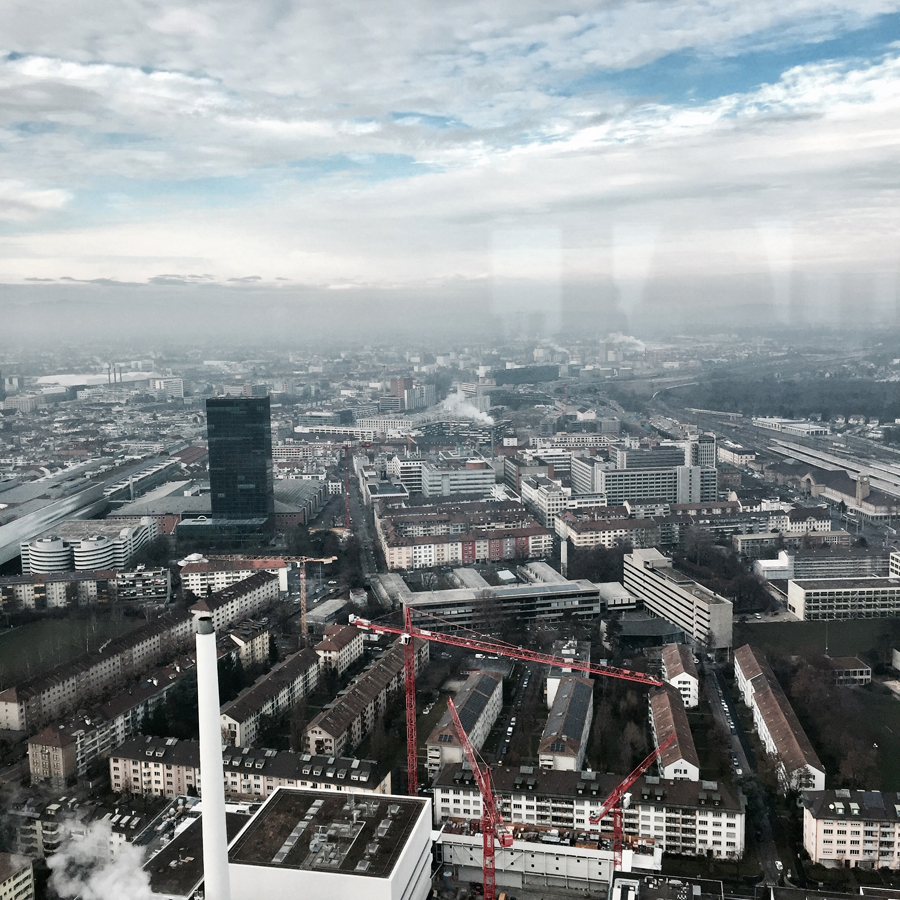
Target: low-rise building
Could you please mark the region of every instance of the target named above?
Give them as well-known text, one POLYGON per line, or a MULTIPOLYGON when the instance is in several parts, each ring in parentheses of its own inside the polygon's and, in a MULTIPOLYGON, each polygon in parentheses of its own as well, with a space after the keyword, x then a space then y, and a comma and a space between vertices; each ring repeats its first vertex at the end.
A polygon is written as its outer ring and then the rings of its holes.
POLYGON ((364 648, 363 633, 360 629, 350 625, 336 625, 329 626, 325 630, 323 640, 314 648, 321 662, 323 671, 335 670, 340 676, 362 656, 364 648))
POLYGON ((734 668, 736 683, 744 702, 753 712, 754 726, 767 752, 774 758, 778 771, 779 782, 783 791, 801 789, 824 790, 825 770, 795 713, 763 654, 748 644, 734 651, 734 668))
MULTIPOLYGON (((401 691, 404 681, 404 648, 399 639, 357 677, 353 684, 339 694, 335 700, 309 723, 304 739, 306 752, 339 756, 353 750, 370 731, 378 717, 383 715, 389 702, 401 691)), ((429 642, 417 638, 414 643, 416 672, 420 671, 427 663, 429 656, 429 642)))
MULTIPOLYGON (((267 798, 279 787, 285 786, 349 792, 354 791, 377 794, 390 793, 390 773, 371 760, 339 758, 265 749, 226 748, 223 757, 225 797, 234 800, 257 800, 267 798)), ((173 798, 201 790, 200 771, 200 749, 197 741, 141 736, 132 739, 115 748, 109 759, 110 784, 113 791, 121 794, 162 796, 173 798)))
POLYGON ((581 771, 593 717, 593 681, 588 678, 571 675, 560 680, 538 747, 539 766, 547 769, 581 771))
POLYGON ((889 617, 900 615, 900 578, 891 576, 886 578, 872 577, 845 579, 830 579, 792 580, 788 582, 787 604, 789 611, 802 620, 824 620, 889 617))
POLYGON ((843 789, 839 790, 809 790, 803 792, 803 846, 813 862, 827 867, 900 868, 900 793, 843 789))
POLYGON ((655 744, 657 747, 671 736, 675 735, 675 741, 662 752, 658 763, 661 776, 666 779, 696 781, 700 780, 700 764, 681 694, 673 685, 667 685, 662 688, 653 690, 650 695, 650 722, 655 744))
POLYGON ((602 546, 608 549, 626 544, 639 548, 652 547, 659 543, 659 527, 652 518, 617 518, 609 520, 587 519, 564 513, 555 519, 555 530, 561 540, 568 540, 576 548, 602 546))
POLYGON ((251 747, 258 736, 261 716, 276 716, 288 710, 317 687, 321 676, 321 664, 319 658, 312 650, 304 649, 277 664, 267 673, 221 708, 221 722, 223 735, 227 743, 239 747, 251 747))
POLYGON ((680 693, 685 707, 690 709, 699 705, 699 678, 692 650, 687 644, 673 644, 664 645, 661 656, 663 680, 674 686, 680 693))
MULTIPOLYGON (((503 700, 503 673, 492 671, 479 671, 468 678, 454 699, 458 715, 471 745, 476 750, 480 750, 501 709, 503 700)), ((430 778, 445 765, 464 762, 465 754, 448 708, 426 740, 426 763, 430 778)))
POLYGON ((872 668, 857 657, 825 657, 827 665, 828 663, 830 680, 837 685, 851 685, 860 686, 871 683, 872 677, 872 668))
POLYGON ((227 638, 237 646, 239 659, 244 666, 251 666, 265 663, 269 658, 273 636, 267 624, 251 619, 240 623, 228 633, 227 638))

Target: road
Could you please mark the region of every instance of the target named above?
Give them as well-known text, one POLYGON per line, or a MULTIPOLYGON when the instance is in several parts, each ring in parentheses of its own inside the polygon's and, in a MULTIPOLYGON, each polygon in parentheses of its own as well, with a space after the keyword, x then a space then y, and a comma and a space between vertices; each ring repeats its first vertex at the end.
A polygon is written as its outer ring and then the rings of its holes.
POLYGON ((378 572, 374 548, 374 538, 369 527, 366 508, 362 502, 360 494, 355 485, 351 481, 350 492, 350 504, 351 524, 353 531, 361 546, 361 562, 365 579, 378 572))
MULTIPOLYGON (((720 672, 705 662, 703 666, 705 671, 704 690, 717 723, 727 737, 730 751, 737 757, 739 767, 742 771, 742 785, 745 792, 762 790, 755 774, 755 757, 744 729, 736 714, 735 703, 720 672), (726 707, 737 730, 732 734, 726 716, 726 707)), ((755 823, 759 835, 756 841, 758 858, 767 884, 778 885, 780 873, 779 866, 780 862, 768 814, 763 813, 755 823)))

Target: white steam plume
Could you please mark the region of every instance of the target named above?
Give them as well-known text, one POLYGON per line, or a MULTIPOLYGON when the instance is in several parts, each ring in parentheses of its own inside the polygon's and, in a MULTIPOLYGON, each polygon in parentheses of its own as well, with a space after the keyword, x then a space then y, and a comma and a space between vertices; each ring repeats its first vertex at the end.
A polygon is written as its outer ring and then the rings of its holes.
POLYGON ((640 353, 644 353, 646 349, 645 344, 634 336, 622 334, 618 332, 609 334, 607 338, 607 343, 611 343, 616 345, 626 351, 632 351, 640 353))
POLYGON ((443 402, 443 409, 448 412, 454 415, 471 419, 489 425, 494 425, 494 418, 480 410, 467 400, 460 389, 455 394, 449 395, 443 402))
POLYGON ((83 839, 64 826, 66 837, 59 850, 47 859, 51 873, 49 884, 62 898, 77 897, 81 900, 153 900, 153 896, 148 873, 142 868, 143 858, 140 850, 132 844, 121 844, 117 846, 115 859, 111 858, 111 826, 105 822, 97 822, 87 827, 83 839))

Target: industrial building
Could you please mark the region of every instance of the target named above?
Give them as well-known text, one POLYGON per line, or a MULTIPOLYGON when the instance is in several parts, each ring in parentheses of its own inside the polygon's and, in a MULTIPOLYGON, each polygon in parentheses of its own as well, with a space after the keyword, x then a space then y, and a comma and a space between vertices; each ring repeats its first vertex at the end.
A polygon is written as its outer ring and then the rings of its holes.
POLYGON ((390 795, 372 796, 283 788, 278 789, 250 819, 230 845, 228 853, 228 877, 234 898, 261 896, 271 900, 292 900, 301 895, 321 900, 345 900, 349 897, 364 896, 370 900, 425 900, 431 892, 431 812, 429 800, 390 795))

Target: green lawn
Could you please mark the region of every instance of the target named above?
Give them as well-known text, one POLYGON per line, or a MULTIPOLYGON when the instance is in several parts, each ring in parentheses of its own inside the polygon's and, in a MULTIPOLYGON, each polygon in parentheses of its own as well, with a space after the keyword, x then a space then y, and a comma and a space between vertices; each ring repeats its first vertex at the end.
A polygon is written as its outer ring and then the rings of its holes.
POLYGON ((143 624, 145 620, 141 618, 126 618, 112 615, 110 611, 102 610, 93 617, 69 617, 62 619, 43 619, 20 626, 0 635, 0 687, 5 688, 22 679, 49 669, 58 664, 68 662, 86 651, 86 646, 95 651, 105 640, 124 634, 143 624))
POLYGON ((879 619, 857 619, 841 621, 778 622, 774 623, 756 622, 735 625, 735 648, 749 642, 765 651, 771 650, 789 654, 825 654, 826 641, 830 656, 858 655, 875 648, 881 635, 892 630, 900 619, 879 619))

